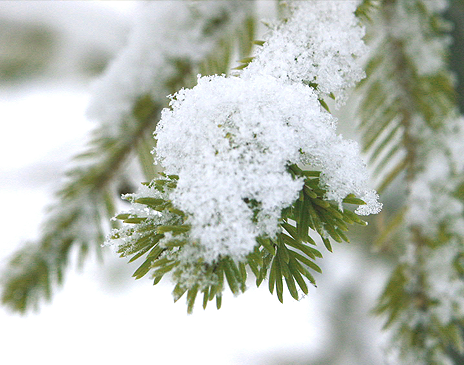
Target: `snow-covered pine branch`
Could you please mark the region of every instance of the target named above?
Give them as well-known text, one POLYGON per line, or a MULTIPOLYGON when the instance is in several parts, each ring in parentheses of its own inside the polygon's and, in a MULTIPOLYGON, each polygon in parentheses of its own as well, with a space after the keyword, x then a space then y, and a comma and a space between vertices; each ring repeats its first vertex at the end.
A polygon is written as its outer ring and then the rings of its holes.
MULTIPOLYGON (((318 232, 330 250, 329 236, 337 240, 345 237, 346 223, 359 222, 359 218, 343 208, 343 200, 355 196, 361 198, 353 201, 363 204, 355 212, 366 215, 376 213, 382 208, 375 192, 368 188, 368 176, 355 142, 345 140, 336 133, 336 120, 326 109, 325 96, 336 97, 339 104, 343 103, 346 89, 364 77, 358 60, 366 49, 362 39, 365 31, 355 16, 356 2, 331 2, 310 1, 291 3, 291 18, 275 27, 251 63, 237 76, 200 77, 195 88, 180 90, 171 97, 170 108, 164 110, 155 134, 157 141, 156 158, 166 169, 167 178, 154 181, 140 193, 128 197, 134 204, 134 209, 118 217, 130 224, 112 234, 123 255, 137 253, 136 247, 151 252, 135 276, 139 277, 153 269, 156 283, 166 273, 172 270, 176 288, 174 292, 176 299, 186 291, 190 311, 198 290, 204 292, 204 304, 222 291, 222 265, 233 293, 236 282, 244 286, 245 264, 249 264, 260 282, 270 266, 271 292, 275 281, 278 295, 282 301, 282 274, 295 298, 294 278, 304 292, 305 283, 301 283, 300 264, 293 264, 295 253, 287 245, 308 252, 314 251, 302 242, 314 242, 308 235, 308 227, 318 232), (295 165, 304 165, 319 171, 316 179, 310 179, 295 165), (156 242, 145 234, 151 229, 156 242), (290 220, 296 221, 296 226, 288 224, 290 220)), ((318 268, 310 259, 316 258, 311 252, 303 262, 318 268)))
POLYGON ((449 349, 464 350, 464 342, 459 324, 464 319, 462 248, 464 227, 462 190, 460 197, 459 190, 462 186, 464 166, 464 121, 457 108, 452 75, 448 69, 447 58, 449 39, 446 34, 450 26, 442 17, 449 1, 397 0, 385 2, 372 23, 371 35, 372 51, 366 68, 368 76, 359 90, 362 97, 358 112, 363 132, 364 147, 380 176, 382 190, 399 181, 406 196, 401 207, 382 236, 382 245, 386 249, 386 240, 402 226, 404 234, 390 246, 398 255, 398 264, 376 308, 377 313, 386 316, 386 327, 391 328, 392 341, 389 348, 393 363, 416 364, 451 364, 449 349))
POLYGON ((75 157, 71 165, 42 226, 42 234, 38 241, 25 246, 13 255, 3 274, 2 303, 16 311, 23 312, 37 307, 41 301, 51 299, 55 287, 63 283, 71 252, 76 248, 80 253, 80 262, 92 248, 100 253, 100 247, 110 229, 108 221, 114 214, 120 180, 125 174, 123 167, 133 153, 138 154, 141 168, 149 180, 155 175, 150 150, 154 144, 151 135, 157 123, 161 109, 167 104, 166 96, 183 86, 190 86, 201 68, 211 73, 227 71, 230 50, 233 46, 230 42, 239 31, 243 36, 238 42, 247 43, 252 25, 248 20, 252 12, 251 3, 241 1, 205 1, 197 3, 183 1, 174 3, 160 2, 148 2, 141 4, 127 45, 94 87, 94 96, 89 109, 89 116, 99 121, 84 152, 75 157), (179 40, 184 40, 183 47, 179 48, 179 40), (148 154, 150 162, 146 163, 148 154))

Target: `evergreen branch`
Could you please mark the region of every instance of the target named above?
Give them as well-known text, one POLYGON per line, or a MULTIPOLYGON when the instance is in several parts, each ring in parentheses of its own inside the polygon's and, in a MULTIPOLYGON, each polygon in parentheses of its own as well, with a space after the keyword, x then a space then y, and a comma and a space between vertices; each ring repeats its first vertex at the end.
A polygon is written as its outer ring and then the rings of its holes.
MULTIPOLYGON (((363 149, 371 153, 370 158, 371 162, 377 161, 378 168, 376 173, 383 175, 390 159, 400 154, 407 153, 407 164, 402 163, 400 167, 416 170, 421 168, 410 147, 422 141, 415 141, 418 137, 412 136, 410 131, 412 119, 420 118, 424 124, 424 128, 435 130, 441 127, 447 116, 454 113, 456 100, 451 76, 448 71, 438 70, 433 74, 425 73, 418 69, 417 61, 408 49, 408 41, 401 39, 386 28, 383 28, 375 42, 375 47, 366 68, 367 78, 359 84, 358 89, 363 96, 358 108, 360 119, 360 127, 363 134, 363 149)), ((422 7, 422 2, 418 0, 411 3, 409 12, 423 14, 422 31, 429 37, 440 37, 444 29, 433 29, 431 24, 437 24, 436 15, 432 14, 422 7)), ((383 18, 376 21, 380 24, 389 24, 393 9, 401 3, 394 1, 385 3, 378 13, 383 18)), ((382 182, 382 188, 386 187, 394 180, 391 175, 382 182)), ((375 26, 371 33, 375 34, 375 26)))
POLYGON ((386 226, 382 228, 380 233, 374 242, 374 247, 379 248, 381 251, 389 240, 391 241, 391 236, 398 231, 398 229, 402 226, 407 209, 407 207, 403 207, 400 211, 395 214, 390 220, 386 226))
POLYGON ((447 50, 443 35, 447 28, 439 13, 440 7, 422 0, 409 1, 393 0, 384 2, 372 27, 372 34, 378 31, 377 36, 372 37, 375 48, 366 68, 368 77, 358 88, 364 94, 360 104, 360 128, 363 134, 364 150, 370 153, 370 160, 377 164, 376 171, 381 174, 381 191, 402 176, 407 195, 400 213, 394 216, 377 241, 384 241, 401 227, 405 227, 406 236, 401 247, 402 255, 374 311, 386 318, 385 326, 393 332, 392 353, 402 361, 423 364, 441 364, 446 362, 449 347, 462 350, 463 339, 458 324, 464 319, 464 310, 455 300, 464 293, 461 277, 453 263, 461 250, 462 238, 456 226, 462 223, 462 205, 454 196, 460 172, 455 167, 456 159, 452 144, 453 134, 461 135, 462 123, 457 116, 455 95, 451 75, 446 67, 447 50), (447 167, 447 172, 432 178, 434 159, 443 156, 439 163, 447 167), (444 294, 444 286, 453 286, 453 295, 444 294))
MULTIPOLYGON (((231 21, 231 15, 224 12, 219 14, 219 18, 206 19, 203 31, 216 38, 215 46, 203 60, 191 60, 176 58, 166 60, 166 64, 175 70, 160 86, 156 95, 150 94, 140 95, 135 99, 130 115, 116 123, 116 127, 104 123, 94 131, 86 152, 79 154, 74 160, 76 165, 66 173, 67 180, 56 195, 57 202, 51 207, 43 226, 44 233, 37 243, 28 245, 15 253, 3 275, 2 303, 15 311, 23 313, 32 308, 37 308, 42 299, 50 300, 54 287, 63 283, 64 275, 71 249, 75 247, 79 249, 79 261, 83 261, 85 254, 93 247, 99 252, 108 228, 105 223, 114 215, 114 200, 117 195, 117 182, 124 164, 134 151, 138 154, 141 167, 147 179, 151 181, 156 171, 149 151, 153 148, 150 136, 157 125, 160 111, 166 104, 166 95, 173 93, 182 87, 189 87, 194 84, 196 75, 200 70, 206 74, 224 73, 228 68, 231 50, 236 39, 223 32, 215 32, 227 26, 231 21)), ((253 30, 253 17, 249 16, 243 22, 228 30, 230 33, 240 32, 239 42, 242 51, 250 50, 249 39, 253 30)), ((151 257, 157 256, 155 250, 151 257)))
POLYGON ((372 16, 379 7, 381 2, 381 0, 363 0, 359 5, 355 12, 356 17, 362 20, 367 21, 371 21, 372 16))
MULTIPOLYGON (((175 284, 173 292, 174 300, 178 300, 187 292, 187 313, 192 312, 198 292, 203 293, 203 308, 206 308, 208 302, 216 298, 217 309, 220 308, 225 282, 234 295, 246 291, 247 269, 255 275, 257 287, 267 277, 270 293, 276 292, 279 301, 283 302, 284 281, 292 298, 298 300, 300 296, 296 284, 304 294, 308 293, 307 279, 312 285, 317 285, 311 270, 321 274, 321 270, 315 262, 316 258, 323 258, 309 232, 317 230, 326 247, 331 251, 329 238, 339 242, 348 240, 344 233, 348 229, 347 224, 366 224, 359 216, 346 208, 342 209, 335 203, 328 201, 324 198, 326 191, 319 186, 319 172, 302 170, 295 165, 290 165, 289 169, 295 178, 306 178, 299 197, 292 206, 282 212, 281 231, 274 237, 258 237, 253 251, 242 261, 235 261, 232 257, 222 256, 213 263, 208 263, 201 259, 192 259, 191 250, 197 249, 198 244, 190 235, 190 227, 187 223, 188 215, 176 208, 167 198, 177 188, 178 176, 160 173, 161 177, 152 181, 143 193, 127 195, 126 199, 135 204, 129 213, 120 214, 115 217, 124 223, 124 227, 113 232, 111 240, 118 243, 118 253, 123 257, 130 257, 129 262, 142 259, 142 262, 133 275, 137 280, 150 273, 155 285, 169 272, 175 284)), ((351 195, 345 199, 347 204, 366 204, 361 200, 351 195)))
POLYGON ((90 247, 99 248, 105 237, 105 223, 114 213, 112 200, 116 194, 114 182, 121 165, 142 137, 153 129, 160 106, 155 105, 147 99, 142 99, 136 107, 134 113, 138 118, 130 130, 126 129, 116 137, 105 137, 104 128, 95 131, 87 153, 75 157, 78 165, 67 173, 68 180, 57 194, 57 203, 51 207, 43 227, 44 234, 36 244, 27 246, 16 253, 5 271, 2 298, 2 303, 14 310, 23 313, 30 307, 37 307, 42 298, 49 300, 53 292, 52 288, 63 283, 64 273, 72 247, 79 247, 81 260, 90 247), (138 109, 141 103, 150 103, 151 113, 139 114, 138 109))
POLYGON ((236 77, 202 77, 192 90, 181 90, 172 97, 171 109, 165 111, 156 132, 158 159, 173 176, 166 175, 154 180, 139 193, 128 196, 132 204, 131 211, 116 216, 126 224, 114 233, 112 239, 123 255, 132 255, 131 260, 145 257, 133 276, 139 278, 151 272, 155 285, 168 272, 174 283, 174 301, 187 293, 187 312, 192 311, 198 293, 203 293, 203 308, 215 297, 217 308, 222 304, 222 292, 227 285, 234 295, 246 289, 247 267, 255 275, 257 287, 269 276, 269 290, 276 293, 279 301, 283 301, 284 280, 292 298, 299 299, 297 285, 305 294, 308 290, 306 279, 315 284, 311 271, 321 272, 314 259, 322 256, 309 232, 317 232, 327 250, 332 251, 331 239, 337 242, 349 241, 345 234, 349 224, 365 224, 356 213, 365 214, 377 213, 380 208, 375 192, 367 189, 364 168, 353 145, 335 134, 333 120, 324 101, 325 95, 335 99, 335 93, 341 96, 340 103, 347 88, 362 77, 362 71, 353 60, 364 52, 363 31, 354 18, 354 4, 338 4, 334 7, 315 2, 289 6, 291 18, 284 21, 257 51, 256 56, 242 59, 243 71, 236 77), (337 46, 328 50, 320 46, 318 35, 311 31, 314 20, 319 21, 318 12, 337 39, 337 46), (356 37, 348 49, 342 47, 348 36, 337 27, 341 23, 356 37), (304 163, 320 168, 321 172, 300 170, 295 163, 304 163), (327 52, 337 59, 327 72, 327 52), (288 100, 300 101, 303 114, 289 104, 288 100), (361 205, 354 213, 345 208, 343 204, 361 205), (336 72, 339 77, 327 79, 326 74, 336 72), (275 56, 283 52, 289 63, 275 56), (336 9, 343 21, 329 11, 336 9), (281 50, 288 45, 290 54, 281 50))

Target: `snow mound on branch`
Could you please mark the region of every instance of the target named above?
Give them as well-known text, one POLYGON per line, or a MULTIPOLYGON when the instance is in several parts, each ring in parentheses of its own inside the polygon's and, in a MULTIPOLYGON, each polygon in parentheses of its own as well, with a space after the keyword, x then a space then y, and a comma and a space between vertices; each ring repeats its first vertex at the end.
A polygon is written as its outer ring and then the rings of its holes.
MULTIPOLYGON (((188 223, 192 225, 191 239, 198 242, 203 249, 202 257, 209 263, 226 254, 240 261, 256 246, 256 237, 264 235, 273 237, 277 231, 282 209, 290 206, 297 197, 304 181, 293 179, 287 168, 290 163, 311 163, 322 170, 321 182, 329 189, 328 197, 340 203, 348 193, 369 197, 373 194, 365 188, 367 177, 365 167, 359 157, 357 146, 354 142, 345 141, 335 133, 336 120, 333 116, 321 108, 317 95, 311 87, 300 84, 285 84, 273 76, 259 75, 255 77, 227 78, 222 76, 202 77, 193 89, 183 89, 171 97, 171 109, 164 110, 156 132, 157 143, 156 154, 168 174, 179 174, 178 185, 170 197, 174 205, 188 214, 188 223)), ((370 200, 364 212, 368 214, 378 211, 380 205, 375 198, 370 200)))
POLYGON ((317 84, 317 93, 320 98, 332 94, 336 95, 338 105, 343 104, 346 99, 345 90, 353 86, 366 76, 359 63, 359 59, 367 52, 367 47, 362 40, 366 31, 354 14, 358 1, 298 1, 291 4, 293 12, 290 19, 275 29, 267 40, 265 46, 259 49, 255 59, 243 73, 245 75, 265 74, 274 76, 285 82, 303 82, 317 84))

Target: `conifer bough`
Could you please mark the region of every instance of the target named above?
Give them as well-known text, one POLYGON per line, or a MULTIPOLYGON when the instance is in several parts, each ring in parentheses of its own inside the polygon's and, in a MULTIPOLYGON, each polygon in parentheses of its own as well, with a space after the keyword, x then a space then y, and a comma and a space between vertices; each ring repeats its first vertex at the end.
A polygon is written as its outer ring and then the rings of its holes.
POLYGON ((366 50, 363 40, 364 30, 354 14, 356 7, 352 2, 308 2, 291 3, 288 19, 275 27, 253 56, 242 60, 243 64, 234 76, 199 77, 195 88, 181 90, 171 96, 170 109, 164 109, 155 134, 157 145, 154 151, 157 160, 166 169, 163 177, 152 181, 139 193, 126 197, 134 204, 129 213, 119 216, 126 225, 113 233, 110 242, 115 243, 122 256, 132 255, 131 261, 147 253, 146 259, 133 275, 139 278, 150 272, 156 284, 165 274, 170 273, 175 285, 174 296, 177 301, 186 291, 189 312, 199 292, 203 293, 203 306, 215 297, 219 308, 225 281, 234 294, 245 290, 248 269, 255 273, 257 286, 268 277, 270 292, 277 291, 278 300, 283 301, 283 280, 293 298, 298 299, 297 285, 303 293, 307 293, 306 280, 315 285, 311 271, 321 272, 314 260, 322 256, 310 234, 310 230, 318 233, 328 251, 332 250, 330 240, 349 241, 345 233, 351 223, 365 223, 357 216, 377 213, 381 207, 375 192, 367 188, 368 177, 355 142, 345 140, 335 132, 336 122, 323 98, 335 98, 338 106, 345 100, 345 91, 364 76, 359 60, 366 50), (359 205, 354 213, 345 208, 344 202, 359 205), (310 166, 310 171, 297 166, 310 166))
POLYGON ((138 279, 150 274, 156 285, 164 276, 171 276, 175 301, 186 294, 189 313, 198 297, 202 296, 204 308, 213 299, 220 308, 225 287, 237 294, 246 290, 247 276, 252 273, 259 287, 266 279, 270 290, 283 302, 284 286, 295 300, 315 282, 314 273, 321 272, 316 260, 323 257, 319 245, 332 252, 332 242, 348 241, 347 232, 351 224, 365 224, 359 215, 373 214, 380 210, 376 192, 367 188, 367 175, 356 144, 337 135, 330 108, 341 106, 347 99, 346 90, 359 83, 355 92, 363 149, 378 175, 380 192, 399 182, 394 195, 403 194, 402 207, 396 211, 376 241, 383 251, 398 253, 397 264, 374 311, 384 317, 392 338, 385 356, 395 364, 451 365, 450 348, 463 353, 464 293, 463 271, 464 203, 463 192, 464 120, 457 109, 452 75, 447 68, 449 24, 442 19, 448 0, 279 1, 279 9, 289 17, 271 28, 269 35, 252 43, 258 48, 250 55, 254 16, 250 14, 252 1, 147 2, 125 49, 97 84, 89 114, 102 122, 89 152, 80 156, 84 163, 74 169, 46 223, 40 245, 24 247, 9 263, 1 302, 23 312, 44 297, 50 299, 53 283, 61 283, 71 247, 79 246, 84 254, 89 246, 102 241, 102 222, 114 215, 113 186, 118 166, 132 150, 137 149, 147 182, 138 193, 126 195, 132 207, 114 218, 123 225, 107 239, 121 255, 142 262, 133 275, 138 279), (153 153, 166 171, 156 179, 150 148, 154 141, 142 131, 155 129, 157 111, 165 105, 165 95, 176 92, 156 131, 157 146, 153 153), (233 77, 220 76, 228 70, 235 39, 239 50, 240 65, 232 70, 233 77), (366 40, 373 45, 367 56, 359 19, 369 20, 366 40), (358 61, 367 57, 366 79, 358 61), (173 24, 167 31, 158 24, 173 24))
MULTIPOLYGON (((343 200, 343 210, 336 202, 330 202, 325 199, 326 191, 320 188, 319 172, 302 170, 295 165, 290 165, 287 170, 292 177, 304 179, 304 185, 297 200, 290 206, 283 210, 274 237, 264 236, 255 237, 256 243, 244 259, 237 260, 230 255, 220 255, 209 262, 204 259, 201 242, 191 240, 191 227, 188 223, 188 215, 176 208, 168 198, 177 187, 179 176, 162 174, 160 178, 154 180, 139 193, 126 195, 125 198, 133 204, 130 213, 120 214, 115 217, 125 223, 125 228, 113 232, 111 239, 118 242, 118 253, 123 257, 130 257, 129 263, 144 256, 142 263, 133 275, 138 280, 150 272, 154 283, 158 284, 165 274, 171 273, 175 284, 173 294, 176 301, 187 293, 188 312, 191 312, 198 293, 203 294, 203 309, 210 300, 216 299, 217 309, 221 306, 225 282, 234 294, 245 291, 248 270, 254 274, 257 287, 267 278, 270 292, 276 291, 279 300, 283 303, 283 279, 291 296, 298 300, 301 294, 308 294, 307 281, 316 286, 312 271, 322 273, 315 260, 323 257, 314 239, 309 235, 310 230, 318 233, 326 249, 332 251, 330 240, 350 242, 345 233, 352 224, 367 224, 358 215, 347 208, 349 204, 364 205, 364 202, 350 195, 343 200)), ((258 201, 245 199, 247 204, 257 212, 258 201)))

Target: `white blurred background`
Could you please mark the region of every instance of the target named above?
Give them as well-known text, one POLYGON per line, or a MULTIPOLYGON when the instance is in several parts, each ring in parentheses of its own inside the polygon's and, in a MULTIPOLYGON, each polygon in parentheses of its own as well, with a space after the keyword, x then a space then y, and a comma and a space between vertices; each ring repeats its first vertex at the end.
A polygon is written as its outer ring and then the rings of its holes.
MULTIPOLYGON (((81 271, 72 263, 63 287, 57 290, 51 303, 42 305, 39 312, 20 316, 0 307, 0 362, 7 364, 45 363, 51 365, 65 364, 132 363, 167 364, 282 365, 373 365, 382 363, 380 321, 369 314, 389 273, 388 265, 369 253, 368 247, 353 240, 351 244, 334 245, 334 254, 326 253, 320 263, 325 274, 317 276, 318 288, 311 288, 309 296, 296 301, 284 295, 284 305, 268 292, 266 281, 258 290, 252 287, 244 294, 235 298, 227 293, 224 298, 222 309, 217 311, 212 303, 204 312, 199 304, 192 315, 187 315, 184 299, 173 304, 170 285, 162 283, 154 288, 149 280, 135 281, 130 277, 135 268, 106 247, 103 263, 91 256, 81 271)), ((4 270, 9 256, 23 243, 38 238, 45 211, 61 181, 63 171, 72 156, 83 149, 94 123, 86 119, 85 113, 90 97, 90 85, 123 46, 132 21, 137 1, 1 1, 0 7, 0 186, 2 195, 0 257, 0 270, 4 270)))

